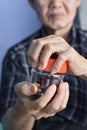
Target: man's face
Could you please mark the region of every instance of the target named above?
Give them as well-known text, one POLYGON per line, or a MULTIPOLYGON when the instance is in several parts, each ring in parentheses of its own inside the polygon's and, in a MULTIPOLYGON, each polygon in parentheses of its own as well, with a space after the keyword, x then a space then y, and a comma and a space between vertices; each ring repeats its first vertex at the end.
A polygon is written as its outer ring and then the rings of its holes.
POLYGON ((72 25, 74 18, 76 14, 77 9, 80 3, 80 0, 32 0, 34 1, 30 0, 31 1, 32 1, 35 11, 36 10, 39 17, 43 25, 44 25, 54 30, 59 29, 66 27, 69 27, 67 26, 72 25))

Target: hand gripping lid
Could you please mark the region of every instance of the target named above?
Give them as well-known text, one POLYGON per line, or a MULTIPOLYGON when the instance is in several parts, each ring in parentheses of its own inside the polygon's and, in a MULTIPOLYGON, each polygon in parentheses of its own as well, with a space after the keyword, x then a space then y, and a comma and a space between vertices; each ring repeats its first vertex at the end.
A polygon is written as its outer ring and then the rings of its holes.
MULTIPOLYGON (((50 72, 52 67, 56 60, 56 58, 53 58, 56 56, 54 56, 50 57, 50 59, 48 61, 48 63, 45 69, 44 70, 44 71, 49 72, 50 72)), ((67 69, 67 61, 65 61, 61 67, 60 70, 59 70, 55 73, 61 73, 62 74, 66 73, 67 69)))

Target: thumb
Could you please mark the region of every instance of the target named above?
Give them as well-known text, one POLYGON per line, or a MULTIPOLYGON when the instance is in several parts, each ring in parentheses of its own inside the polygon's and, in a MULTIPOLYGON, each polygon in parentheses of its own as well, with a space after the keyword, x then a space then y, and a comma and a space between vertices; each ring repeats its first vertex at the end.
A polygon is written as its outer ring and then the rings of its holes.
POLYGON ((17 86, 14 87, 15 93, 16 93, 18 97, 23 98, 25 98, 32 95, 37 93, 38 89, 36 85, 35 87, 35 85, 28 82, 21 82, 15 85, 17 86))

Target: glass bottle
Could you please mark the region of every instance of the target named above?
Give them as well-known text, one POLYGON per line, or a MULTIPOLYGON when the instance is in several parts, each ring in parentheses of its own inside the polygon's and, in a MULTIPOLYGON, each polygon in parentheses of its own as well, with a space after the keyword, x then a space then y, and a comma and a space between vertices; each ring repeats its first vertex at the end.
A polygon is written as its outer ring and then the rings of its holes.
POLYGON ((46 90, 50 85, 55 84, 57 87, 61 81, 63 81, 65 74, 67 70, 67 62, 64 62, 59 71, 56 71, 58 72, 52 75, 50 72, 51 68, 53 65, 57 57, 54 53, 50 58, 46 67, 44 70, 40 70, 36 68, 31 68, 31 73, 30 82, 35 84, 38 88, 38 90, 37 94, 33 95, 32 98, 33 99, 35 99, 43 95, 46 90))

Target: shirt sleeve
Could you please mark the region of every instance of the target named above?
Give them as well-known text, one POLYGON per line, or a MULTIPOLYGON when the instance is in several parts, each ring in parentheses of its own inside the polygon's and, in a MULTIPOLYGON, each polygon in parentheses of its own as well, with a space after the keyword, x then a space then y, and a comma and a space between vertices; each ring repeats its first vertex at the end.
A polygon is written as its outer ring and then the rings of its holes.
POLYGON ((15 59, 14 56, 15 58, 14 53, 13 55, 10 51, 5 57, 3 61, 2 68, 1 84, 0 97, 0 121, 1 119, 1 118, 4 114, 8 108, 14 106, 14 105, 16 101, 17 97, 14 91, 14 87, 16 83, 23 81, 27 80, 26 79, 26 75, 23 70, 22 68, 22 64, 21 64, 22 62, 18 59, 20 59, 19 57, 21 56, 17 56, 15 59))

